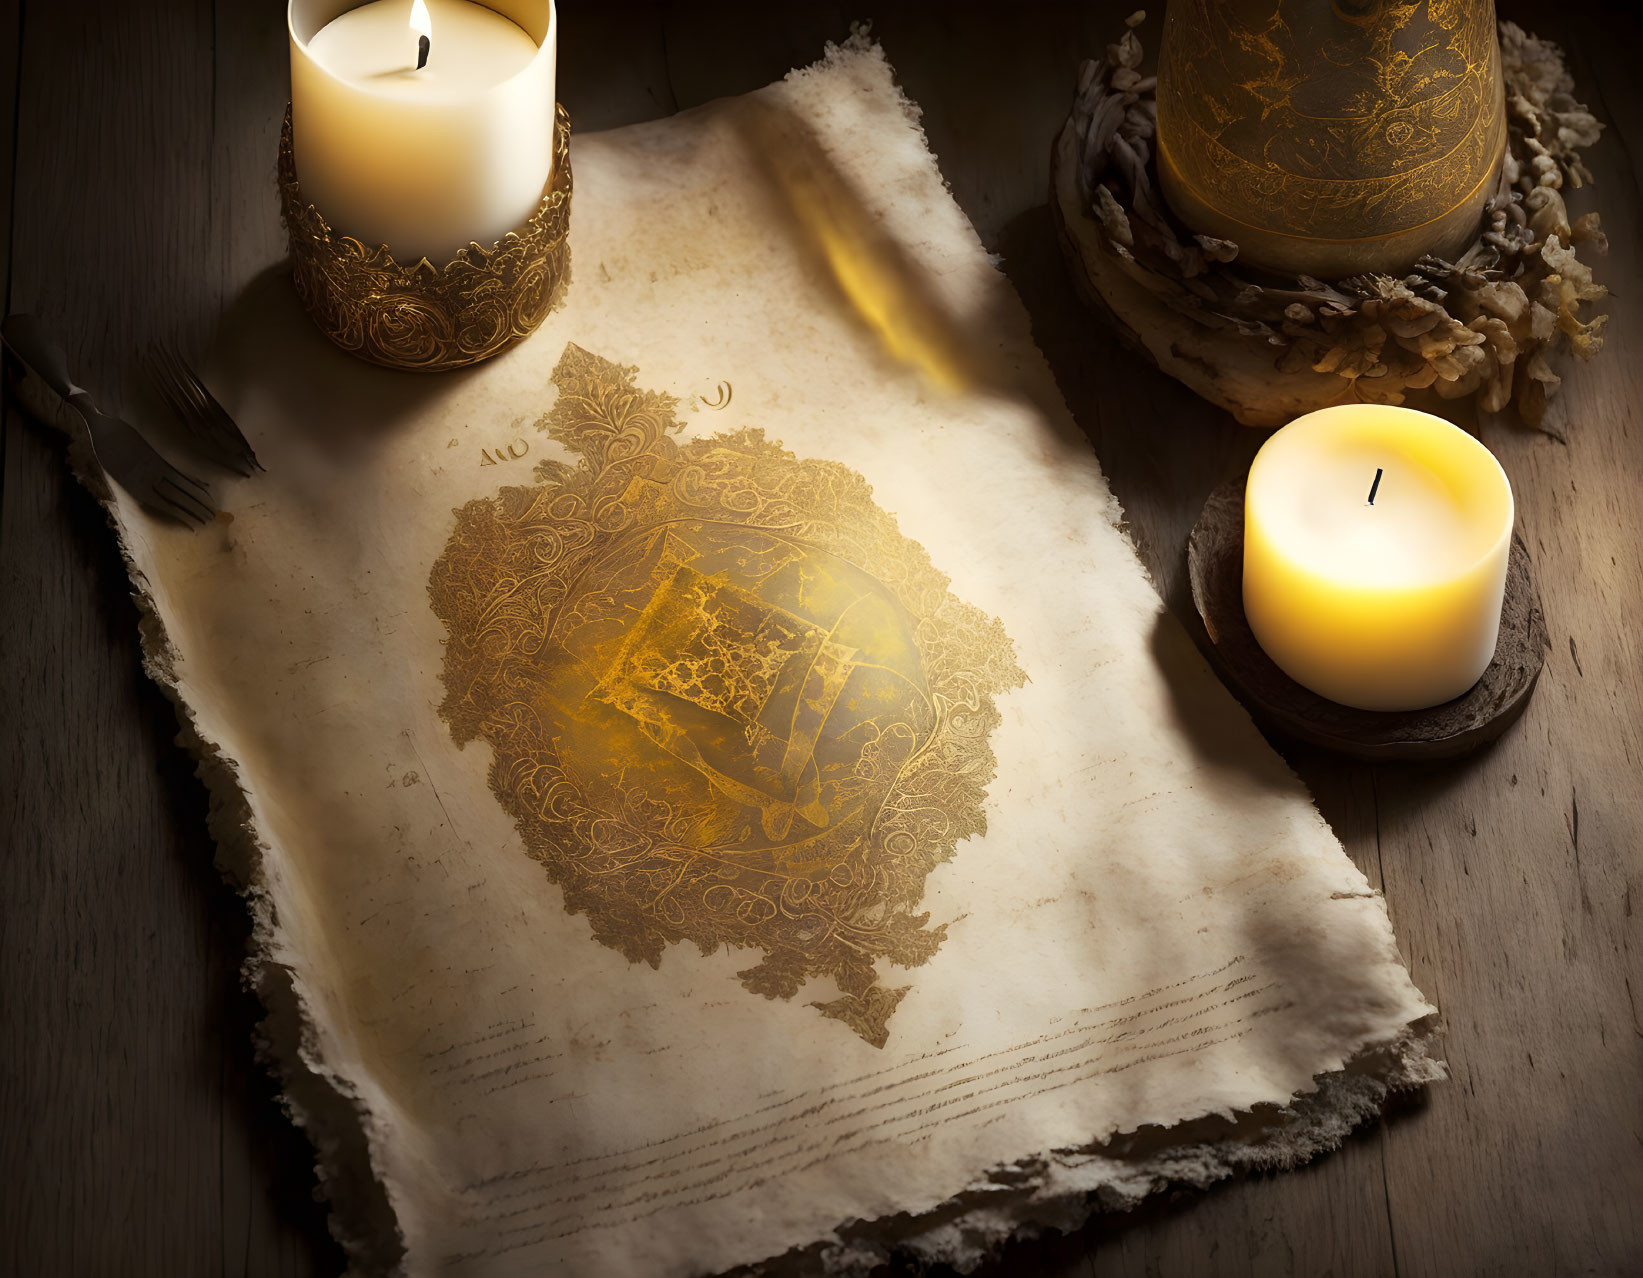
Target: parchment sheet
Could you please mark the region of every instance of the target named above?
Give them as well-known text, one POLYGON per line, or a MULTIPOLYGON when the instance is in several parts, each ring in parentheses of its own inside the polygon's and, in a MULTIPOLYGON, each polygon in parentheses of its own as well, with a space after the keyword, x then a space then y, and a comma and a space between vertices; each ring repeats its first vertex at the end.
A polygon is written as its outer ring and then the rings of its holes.
POLYGON ((1333 1145, 1386 1091, 1441 1076, 1425 1052, 1434 1010, 1408 980, 1381 900, 1162 606, 1124 536, 1098 464, 1061 404, 1020 306, 949 195, 881 52, 859 41, 758 94, 574 142, 573 281, 563 305, 530 341, 477 370, 434 378, 372 370, 325 345, 272 268, 231 314, 212 380, 269 469, 219 491, 231 519, 196 534, 152 522, 120 493, 110 500, 144 610, 151 670, 175 695, 214 796, 213 825, 257 912, 254 961, 294 1112, 313 1132, 342 1236, 359 1268, 426 1273, 698 1274, 766 1261, 851 1271, 895 1246, 969 1265, 1012 1230, 1134 1200, 1169 1177, 1205 1182, 1242 1166, 1287 1164, 1333 1145), (553 635, 518 638, 556 607, 553 635), (573 559, 621 541, 621 560, 573 559), (523 594, 537 572, 560 592, 523 594), (577 861, 584 834, 606 859, 577 861))

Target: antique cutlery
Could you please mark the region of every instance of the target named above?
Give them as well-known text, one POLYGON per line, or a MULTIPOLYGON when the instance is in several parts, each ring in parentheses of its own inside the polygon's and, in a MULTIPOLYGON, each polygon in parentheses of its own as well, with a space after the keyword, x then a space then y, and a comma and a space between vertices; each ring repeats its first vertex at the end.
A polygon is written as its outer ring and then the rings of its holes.
POLYGON ((190 439, 214 460, 246 476, 265 469, 233 419, 175 348, 157 343, 146 352, 143 362, 148 375, 189 433, 190 439))
POLYGON ((170 464, 129 423, 100 411, 87 391, 73 382, 68 374, 66 357, 33 315, 13 314, 0 325, 0 338, 21 364, 78 413, 85 423, 94 455, 102 469, 139 502, 155 512, 193 526, 202 525, 216 516, 206 484, 170 464))

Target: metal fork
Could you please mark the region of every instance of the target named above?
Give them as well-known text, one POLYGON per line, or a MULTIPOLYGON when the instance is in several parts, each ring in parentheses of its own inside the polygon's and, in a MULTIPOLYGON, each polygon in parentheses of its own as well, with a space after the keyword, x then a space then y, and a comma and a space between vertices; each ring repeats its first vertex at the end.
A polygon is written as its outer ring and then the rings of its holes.
POLYGON ((101 412, 84 389, 75 384, 68 375, 66 358, 32 315, 11 315, 0 328, 0 337, 24 367, 83 418, 94 455, 102 469, 142 504, 159 513, 195 527, 216 517, 206 484, 173 466, 125 421, 101 412))
POLYGON ((189 433, 191 440, 214 459, 246 476, 265 469, 233 419, 175 348, 155 343, 145 352, 143 363, 148 375, 189 433))

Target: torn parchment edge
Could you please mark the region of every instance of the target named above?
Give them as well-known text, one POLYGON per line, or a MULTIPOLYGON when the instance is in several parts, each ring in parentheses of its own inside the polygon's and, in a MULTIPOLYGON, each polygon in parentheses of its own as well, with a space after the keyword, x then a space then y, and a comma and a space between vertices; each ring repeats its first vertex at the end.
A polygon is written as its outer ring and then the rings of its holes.
POLYGON ((1150 1127, 1104 1142, 1049 1151, 994 1168, 930 1211, 841 1224, 829 1238, 772 1259, 732 1270, 725 1278, 798 1278, 799 1274, 862 1275, 895 1258, 923 1265, 945 1264, 964 1274, 997 1257, 1007 1243, 1078 1230, 1094 1215, 1129 1211, 1153 1193, 1181 1186, 1202 1190, 1241 1173, 1290 1169, 1339 1147, 1358 1125, 1379 1115, 1389 1096, 1446 1078, 1446 1067, 1431 1055, 1438 1029, 1436 1015, 1415 1022, 1391 1043, 1359 1052, 1344 1068, 1315 1077, 1314 1088, 1283 1105, 1261 1105, 1237 1115, 1211 1115, 1168 1127, 1150 1127))
MULTIPOLYGON (((1389 1096, 1447 1079, 1447 1066, 1433 1054, 1443 1025, 1436 1010, 1409 1023, 1391 1042, 1360 1044, 1347 1052, 1340 1068, 1314 1076, 1313 1089, 1294 1095, 1286 1105, 1260 1105, 1237 1114, 1211 1114, 1166 1128, 1153 1126, 1082 1146, 1057 1149, 990 1169, 949 1200, 926 1212, 842 1223, 828 1239, 731 1272, 737 1278, 780 1278, 803 1273, 864 1274, 896 1255, 968 1272, 998 1253, 1008 1241, 1077 1229, 1096 1213, 1128 1211, 1152 1194, 1178 1185, 1202 1189, 1243 1172, 1290 1169, 1339 1147, 1355 1128, 1380 1114, 1389 1096)), ((828 44, 816 64, 788 73, 788 83, 862 59, 880 64, 891 93, 936 180, 960 212, 975 251, 985 257, 998 273, 997 287, 1009 295, 1021 339, 1043 363, 1024 307, 1002 268, 1002 258, 985 247, 941 170, 922 123, 923 109, 906 94, 868 23, 855 23, 844 45, 828 44)), ((1161 601, 1164 595, 1135 543, 1121 505, 1098 470, 1104 512, 1161 601)), ((1316 811, 1315 797, 1285 761, 1285 770, 1316 811)), ((1058 385, 1044 368, 1058 404, 1067 413, 1058 385)))
MULTIPOLYGON (((1057 1149, 992 1168, 929 1212, 841 1223, 828 1238, 734 1272, 742 1278, 782 1278, 799 1274, 862 1275, 896 1255, 971 1271, 1013 1240, 1077 1229, 1096 1213, 1129 1210, 1151 1194, 1179 1184, 1202 1189, 1241 1172, 1289 1169, 1338 1147, 1358 1125, 1378 1115, 1389 1095, 1444 1079, 1445 1067, 1431 1055, 1439 1025, 1435 1015, 1413 1023, 1394 1042, 1361 1049, 1342 1069, 1317 1076, 1314 1089, 1283 1106, 1264 1105, 1238 1115, 1211 1115, 1168 1128, 1153 1127, 1103 1142, 1057 1149)), ((279 925, 262 866, 271 846, 259 835, 237 762, 200 730, 176 671, 177 657, 102 476, 75 465, 84 485, 108 508, 138 610, 144 669, 175 706, 179 721, 178 743, 190 752, 210 797, 208 826, 217 845, 217 867, 246 900, 254 928, 242 968, 242 982, 263 1004, 257 1055, 279 1081, 282 1106, 314 1144, 316 1177, 330 1204, 329 1225, 356 1274, 395 1273, 405 1253, 405 1242, 372 1146, 377 1120, 356 1086, 322 1060, 317 1027, 294 970, 277 958, 279 925)))
MULTIPOLYGON (((1340 1069, 1316 1075, 1313 1088, 1282 1106, 1264 1105, 1239 1114, 1209 1115, 1166 1128, 1152 1127, 1100 1142, 1052 1150, 990 1169, 948 1200, 927 1212, 841 1223, 828 1238, 733 1272, 750 1278, 804 1273, 861 1274, 896 1254, 970 1271, 1013 1239, 1075 1229, 1096 1212, 1130 1209, 1155 1191, 1179 1184, 1202 1188, 1240 1172, 1290 1168, 1338 1147, 1356 1126, 1378 1114, 1389 1095, 1443 1079, 1447 1070, 1431 1053, 1440 1027, 1435 1014, 1412 1022, 1394 1041, 1360 1046, 1340 1069)), ((121 505, 91 453, 83 429, 67 429, 72 470, 109 516, 137 609, 144 670, 175 707, 179 720, 177 743, 189 751, 209 796, 207 825, 217 846, 217 868, 246 901, 253 930, 241 968, 243 985, 263 1003, 257 1057, 278 1079, 282 1106, 314 1144, 318 1185, 330 1203, 329 1224, 356 1274, 393 1273, 405 1257, 406 1245, 376 1147, 382 1121, 359 1085, 323 1059, 322 1032, 296 970, 280 958, 280 925, 265 865, 274 848, 260 832, 239 763, 201 728, 177 668, 182 657, 171 641, 121 513, 121 505)), ((792 80, 863 58, 879 62, 928 163, 951 198, 921 124, 921 110, 901 89, 881 48, 860 25, 844 45, 829 44, 818 63, 790 74, 792 80)), ((1120 506, 1101 480, 1108 519, 1135 552, 1120 506)))
POLYGON ((245 899, 253 928, 240 969, 242 986, 259 998, 264 1013, 257 1030, 256 1057, 277 1079, 282 1108, 314 1145, 316 1178, 330 1205, 329 1228, 348 1256, 351 1271, 370 1274, 394 1272, 405 1252, 404 1238, 371 1149, 376 1120, 358 1087, 323 1060, 319 1026, 293 968, 278 957, 280 927, 264 864, 273 846, 260 834, 238 761, 201 729, 177 672, 178 654, 151 593, 147 575, 138 563, 105 478, 83 454, 75 460, 76 475, 109 512, 136 603, 144 670, 175 707, 180 728, 175 741, 193 755, 196 773, 208 791, 207 825, 216 845, 216 866, 228 883, 245 899))
POLYGON ((374 1118, 357 1087, 324 1062, 318 1026, 301 991, 296 971, 279 960, 279 926, 264 864, 272 846, 260 835, 238 761, 202 730, 177 673, 181 657, 165 626, 121 509, 138 503, 116 489, 100 464, 83 418, 30 374, 12 387, 28 415, 64 436, 70 472, 104 511, 125 570, 136 609, 143 670, 173 706, 180 726, 174 742, 188 751, 208 795, 207 827, 215 843, 215 867, 246 903, 253 929, 240 968, 241 985, 258 998, 264 1012, 256 1031, 256 1058, 278 1080, 280 1104, 293 1123, 306 1132, 316 1151, 315 1176, 331 1207, 327 1223, 356 1273, 393 1273, 406 1250, 384 1181, 377 1174, 370 1148, 374 1118))

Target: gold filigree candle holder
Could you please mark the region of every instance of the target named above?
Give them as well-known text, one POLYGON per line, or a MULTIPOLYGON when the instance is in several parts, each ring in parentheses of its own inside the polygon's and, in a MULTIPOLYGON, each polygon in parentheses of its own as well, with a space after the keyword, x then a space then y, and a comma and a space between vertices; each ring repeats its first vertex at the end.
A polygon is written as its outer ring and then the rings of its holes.
POLYGON ((556 111, 553 172, 540 204, 525 223, 488 248, 472 243, 441 268, 423 259, 409 266, 399 263, 384 244, 373 247, 333 232, 318 209, 303 199, 294 165, 291 117, 287 111, 280 144, 279 177, 283 219, 287 227, 295 288, 304 307, 324 335, 343 349, 369 362, 402 370, 442 371, 466 366, 495 355, 532 333, 548 314, 568 277, 568 231, 573 180, 569 156, 569 117, 562 105, 556 111))
MULTIPOLYGON (((1433 241, 1411 266, 1336 260, 1344 275, 1319 277, 1299 249, 1301 222, 1287 223, 1288 274, 1255 267, 1246 255, 1246 233, 1233 238, 1182 225, 1163 198, 1157 136, 1164 127, 1163 76, 1144 76, 1138 11, 1101 63, 1085 62, 1071 113, 1051 153, 1051 208, 1074 285, 1089 303, 1162 370, 1248 425, 1275 428, 1316 409, 1351 402, 1402 404, 1438 412, 1446 403, 1468 399, 1485 415, 1512 406, 1525 422, 1540 426, 1563 376, 1554 366, 1567 353, 1586 360, 1601 350, 1604 317, 1589 307, 1607 292, 1590 267, 1607 243, 1596 212, 1573 216, 1562 193, 1592 181, 1580 150, 1598 142, 1603 126, 1578 100, 1561 49, 1506 21, 1498 25, 1499 52, 1478 53, 1473 2, 1393 6, 1282 0, 1285 13, 1316 10, 1320 20, 1466 21, 1472 65, 1489 70, 1471 85, 1476 140, 1496 137, 1495 94, 1504 89, 1507 145, 1463 245, 1433 241)), ((1204 109, 1197 62, 1176 50, 1177 96, 1188 113, 1204 109)), ((1225 26, 1248 7, 1191 0, 1170 14, 1225 26)), ((1430 206, 1434 218, 1470 202, 1480 168, 1469 161, 1449 189, 1458 198, 1430 206)), ((1385 62, 1417 98, 1431 88, 1396 55, 1385 62)), ((1319 121, 1296 110, 1291 96, 1292 131, 1304 142, 1319 121)), ((1245 209, 1257 239, 1284 224, 1245 209)), ((1407 118, 1381 118, 1384 140, 1402 138, 1407 118)), ((1336 249, 1348 243, 1344 213, 1339 207, 1330 234, 1336 249)), ((1376 252, 1406 244, 1384 223, 1376 252)), ((1284 212, 1310 215, 1319 201, 1297 197, 1284 212)), ((1329 66, 1316 66, 1320 89, 1337 89, 1329 66)), ((1251 190, 1250 199, 1273 199, 1271 190, 1251 190)), ((1229 39, 1230 58, 1249 52, 1229 39)), ((1247 122, 1264 123, 1253 107, 1247 122)))
POLYGON ((1507 142, 1507 122, 1493 0, 1453 0, 1428 5, 1365 3, 1360 0, 1281 0, 1261 12, 1215 0, 1173 0, 1166 12, 1156 78, 1155 156, 1160 188, 1173 213, 1192 231, 1238 244, 1238 261, 1248 267, 1335 281, 1368 271, 1401 276, 1428 252, 1452 262, 1477 240, 1485 204, 1494 192, 1507 142))

